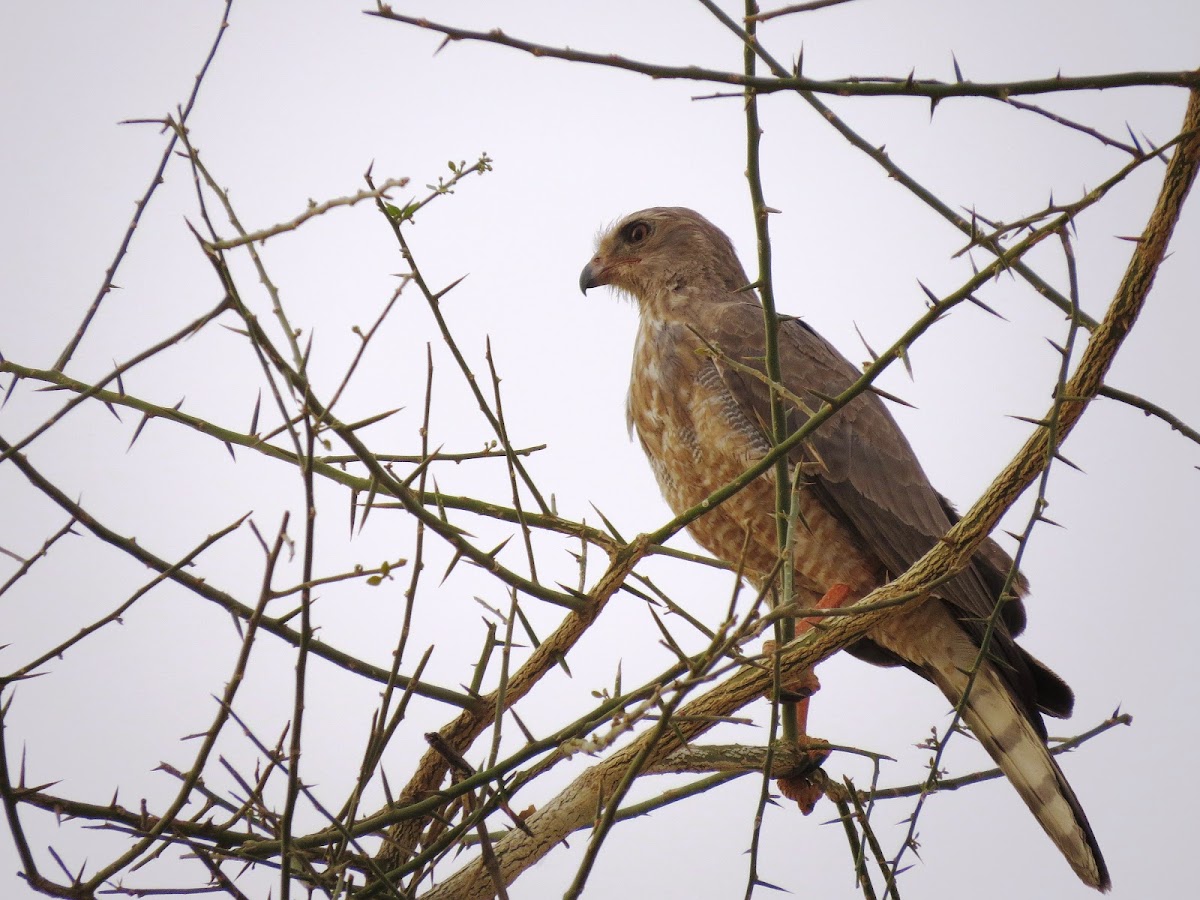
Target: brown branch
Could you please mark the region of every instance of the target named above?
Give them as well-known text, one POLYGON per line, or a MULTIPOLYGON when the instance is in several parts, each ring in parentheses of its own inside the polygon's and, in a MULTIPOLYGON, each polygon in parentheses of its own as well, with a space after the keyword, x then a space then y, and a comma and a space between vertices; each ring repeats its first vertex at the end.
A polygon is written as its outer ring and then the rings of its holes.
POLYGON ((209 242, 209 250, 220 251, 232 249, 251 243, 262 243, 271 237, 295 230, 308 220, 324 214, 334 208, 345 206, 353 206, 365 200, 378 200, 387 199, 389 190, 405 187, 410 180, 407 176, 385 180, 374 188, 357 192, 351 195, 328 200, 318 203, 312 203, 301 213, 289 220, 251 232, 244 233, 235 238, 225 239, 209 242))
POLYGON ((1099 395, 1122 403, 1140 410, 1147 416, 1155 416, 1170 426, 1172 430, 1177 431, 1193 442, 1200 443, 1200 432, 1189 426, 1179 418, 1163 408, 1134 394, 1112 387, 1106 384, 1099 389, 1099 395))
POLYGON ((376 10, 366 10, 367 15, 443 34, 447 42, 472 41, 495 44, 524 52, 538 58, 549 58, 625 70, 655 78, 719 83, 752 89, 758 93, 796 91, 839 96, 905 96, 938 100, 955 97, 981 97, 1005 100, 1012 96, 1146 86, 1200 87, 1200 71, 1150 71, 1071 77, 1060 76, 1023 81, 990 83, 965 81, 948 83, 930 79, 848 77, 843 79, 821 80, 792 75, 765 77, 693 66, 668 66, 630 59, 613 54, 601 54, 541 44, 509 36, 499 29, 477 31, 434 22, 426 18, 402 15, 381 2, 376 10))

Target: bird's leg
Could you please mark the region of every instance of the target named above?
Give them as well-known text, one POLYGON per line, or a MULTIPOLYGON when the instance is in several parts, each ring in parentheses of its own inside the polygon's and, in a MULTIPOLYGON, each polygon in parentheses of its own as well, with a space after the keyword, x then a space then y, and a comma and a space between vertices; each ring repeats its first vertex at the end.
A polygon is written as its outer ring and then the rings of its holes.
MULTIPOLYGON (((798 735, 804 738, 807 734, 806 729, 809 700, 821 686, 813 668, 809 668, 794 676, 788 683, 780 685, 779 699, 794 702, 796 730, 798 735)), ((822 610, 841 607, 851 596, 851 590, 847 585, 839 583, 832 586, 813 608, 822 610)), ((797 636, 810 629, 820 621, 821 617, 815 616, 797 620, 795 624, 795 632, 797 636)), ((775 653, 775 641, 765 641, 764 652, 769 656, 775 653)))
MULTIPOLYGON (((780 685, 779 694, 784 714, 793 715, 801 761, 796 771, 775 779, 780 792, 797 803, 803 814, 809 815, 823 793, 823 788, 813 777, 830 752, 819 739, 812 740, 807 732, 807 721, 811 696, 821 687, 813 667, 801 672, 786 683, 780 685)), ((832 586, 816 604, 815 609, 839 608, 851 597, 850 586, 838 583, 832 586)), ((796 621, 796 633, 800 634, 814 626, 821 617, 811 617, 796 621)), ((774 654, 776 646, 774 641, 765 641, 764 652, 769 656, 774 654)))
MULTIPOLYGON (((837 583, 830 587, 813 608, 821 610, 840 608, 851 598, 851 589, 847 584, 837 583)), ((810 617, 797 621, 797 629, 798 633, 810 628, 820 621, 820 617, 810 617)))

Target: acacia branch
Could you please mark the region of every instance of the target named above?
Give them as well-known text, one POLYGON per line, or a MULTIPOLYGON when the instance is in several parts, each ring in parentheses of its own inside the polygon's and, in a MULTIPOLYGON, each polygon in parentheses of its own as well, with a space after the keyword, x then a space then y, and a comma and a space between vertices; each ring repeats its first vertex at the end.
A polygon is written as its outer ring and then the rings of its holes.
POLYGON ((363 11, 368 15, 442 34, 445 42, 470 41, 494 44, 521 51, 538 58, 549 58, 624 70, 659 79, 717 83, 752 89, 758 93, 798 91, 838 96, 915 97, 937 100, 958 97, 979 97, 1004 100, 1011 96, 1111 89, 1125 87, 1149 86, 1200 87, 1200 73, 1192 71, 1151 71, 1068 77, 1060 76, 1022 81, 992 83, 967 81, 945 82, 933 79, 876 77, 872 78, 850 77, 828 80, 812 79, 789 73, 766 77, 693 66, 669 66, 631 59, 614 54, 603 54, 541 44, 513 37, 498 29, 479 31, 434 22, 426 18, 400 14, 382 2, 376 9, 363 11))
POLYGON ((235 238, 218 240, 206 243, 210 250, 221 251, 232 249, 251 243, 262 243, 271 237, 294 230, 310 219, 324 214, 334 208, 345 206, 353 206, 365 200, 373 200, 380 201, 387 198, 389 190, 405 187, 411 181, 407 176, 385 180, 374 188, 357 192, 351 195, 328 200, 320 203, 312 203, 301 213, 289 220, 251 232, 244 233, 235 238))
POLYGON ((1160 406, 1131 393, 1110 386, 1106 384, 1099 389, 1098 395, 1114 400, 1142 411, 1144 415, 1157 417, 1183 436, 1196 443, 1200 443, 1200 431, 1191 427, 1169 411, 1160 406))

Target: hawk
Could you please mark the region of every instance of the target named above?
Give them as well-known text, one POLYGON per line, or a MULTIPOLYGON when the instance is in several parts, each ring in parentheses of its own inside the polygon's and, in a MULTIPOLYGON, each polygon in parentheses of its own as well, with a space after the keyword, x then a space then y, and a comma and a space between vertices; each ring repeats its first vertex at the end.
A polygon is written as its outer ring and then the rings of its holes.
MULTIPOLYGON (((669 505, 678 515, 739 476, 771 449, 771 395, 765 376, 765 314, 727 236, 699 214, 687 208, 651 208, 628 215, 604 234, 580 277, 581 290, 607 284, 631 296, 640 314, 626 411, 669 505)), ((794 557, 796 600, 806 605, 855 601, 910 567, 944 535, 958 517, 948 501, 934 490, 904 435, 877 395, 866 391, 826 422, 788 459, 793 472, 800 466, 799 521, 794 557)), ((1104 891, 1111 886, 1106 866, 1080 803, 1047 748, 1043 714, 1069 717, 1074 702, 1069 686, 1014 641, 1026 624, 1020 598, 1004 602, 983 663, 963 708, 963 717, 1083 882, 1104 891)), ((907 667, 936 685, 954 705, 961 701, 981 640, 1013 561, 989 539, 962 573, 937 587, 926 601, 905 607, 846 650, 872 664, 907 667)), ((743 568, 746 577, 762 590, 771 579, 778 557, 774 473, 769 471, 692 523, 688 530, 713 555, 743 568)), ((824 398, 842 393, 861 373, 800 318, 779 317, 778 347, 788 433, 803 424, 824 398)))

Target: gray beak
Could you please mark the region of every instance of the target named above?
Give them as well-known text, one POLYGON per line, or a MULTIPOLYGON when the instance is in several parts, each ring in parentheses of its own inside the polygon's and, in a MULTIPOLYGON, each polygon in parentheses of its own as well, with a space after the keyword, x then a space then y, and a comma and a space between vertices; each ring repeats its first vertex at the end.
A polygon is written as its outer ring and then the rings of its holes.
POLYGON ((580 275, 579 284, 582 293, 586 295, 586 291, 590 288, 596 287, 598 283, 596 270, 593 267, 593 260, 585 266, 580 275))

